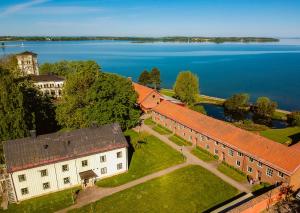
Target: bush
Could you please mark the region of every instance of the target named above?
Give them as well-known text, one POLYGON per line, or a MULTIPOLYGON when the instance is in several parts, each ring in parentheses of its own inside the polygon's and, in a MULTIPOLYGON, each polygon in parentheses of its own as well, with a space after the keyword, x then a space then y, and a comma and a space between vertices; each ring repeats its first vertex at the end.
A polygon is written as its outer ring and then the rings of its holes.
POLYGON ((231 97, 224 102, 224 108, 230 111, 239 111, 248 106, 249 96, 249 95, 245 93, 240 93, 242 94, 236 94, 231 97))
POLYGON ((199 105, 194 105, 189 107, 190 109, 198 112, 206 115, 207 113, 204 107, 205 106, 199 105))
POLYGON ((295 126, 300 126, 300 111, 296 111, 294 112, 290 113, 292 114, 287 115, 287 120, 290 125, 295 126))

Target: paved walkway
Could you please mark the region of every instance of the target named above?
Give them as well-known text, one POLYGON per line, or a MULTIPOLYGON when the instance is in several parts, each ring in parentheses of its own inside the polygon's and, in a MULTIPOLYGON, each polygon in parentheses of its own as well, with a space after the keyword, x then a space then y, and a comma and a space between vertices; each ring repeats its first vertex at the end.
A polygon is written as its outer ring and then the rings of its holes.
POLYGON ((178 165, 173 166, 155 173, 148 175, 138 179, 116 187, 108 188, 102 188, 95 186, 90 188, 84 189, 86 190, 80 192, 75 204, 65 209, 58 211, 59 212, 66 212, 72 209, 79 208, 83 206, 101 199, 105 197, 137 185, 162 176, 191 164, 195 165, 199 165, 208 170, 220 178, 224 181, 238 189, 241 192, 251 193, 250 187, 246 184, 242 184, 228 177, 222 173, 218 171, 216 167, 217 167, 215 163, 207 163, 201 160, 192 154, 190 152, 193 147, 182 147, 177 145, 168 139, 168 137, 161 135, 153 130, 148 126, 143 124, 135 129, 138 131, 145 131, 155 136, 168 145, 182 153, 186 158, 186 162, 178 165))

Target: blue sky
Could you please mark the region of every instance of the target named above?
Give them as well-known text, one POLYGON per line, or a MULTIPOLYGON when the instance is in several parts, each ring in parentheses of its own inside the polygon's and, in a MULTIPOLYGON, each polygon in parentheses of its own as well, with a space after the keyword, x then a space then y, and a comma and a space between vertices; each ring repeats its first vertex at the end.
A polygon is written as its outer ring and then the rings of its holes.
POLYGON ((77 0, 73 1, 69 0, 0 0, 0 35, 38 35, 61 36, 82 35, 86 36, 93 35, 127 36, 172 36, 176 35, 195 36, 265 36, 288 37, 300 37, 300 0, 77 0))

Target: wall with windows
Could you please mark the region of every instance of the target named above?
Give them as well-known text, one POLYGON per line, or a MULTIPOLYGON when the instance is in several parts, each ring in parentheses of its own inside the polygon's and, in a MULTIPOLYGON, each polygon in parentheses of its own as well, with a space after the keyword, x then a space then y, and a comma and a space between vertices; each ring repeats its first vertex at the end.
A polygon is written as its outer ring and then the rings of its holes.
POLYGON ((72 187, 81 184, 79 173, 89 170, 93 170, 96 174, 98 179, 122 173, 128 170, 128 162, 127 147, 117 149, 110 151, 87 156, 66 161, 63 161, 56 163, 33 168, 15 172, 11 174, 18 202, 19 201, 27 199, 44 194, 72 187))
POLYGON ((45 81, 41 82, 37 82, 33 84, 44 94, 42 95, 48 95, 54 97, 61 97, 62 95, 62 90, 64 85, 64 81, 45 81))
POLYGON ((200 147, 219 157, 219 160, 223 161, 230 165, 234 166, 253 178, 254 180, 259 181, 271 183, 282 182, 289 182, 289 176, 267 165, 263 162, 245 153, 241 150, 235 150, 237 149, 229 146, 230 145, 225 144, 220 141, 216 141, 211 138, 210 137, 199 132, 197 132, 190 128, 165 116, 153 111, 152 116, 153 121, 171 130, 175 134, 191 142, 196 146, 200 147))

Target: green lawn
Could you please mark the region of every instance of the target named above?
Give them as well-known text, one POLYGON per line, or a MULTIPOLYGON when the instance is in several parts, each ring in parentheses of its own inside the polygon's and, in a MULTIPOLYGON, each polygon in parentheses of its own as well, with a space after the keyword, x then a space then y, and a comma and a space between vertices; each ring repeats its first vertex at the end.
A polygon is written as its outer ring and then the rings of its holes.
POLYGON ((131 159, 128 172, 123 174, 101 180, 96 183, 98 186, 105 187, 111 187, 120 185, 125 183, 139 178, 152 173, 169 167, 180 163, 184 162, 183 156, 178 152, 170 147, 166 144, 154 136, 143 133, 138 134, 138 133, 131 130, 124 134, 130 136, 131 140, 131 146, 136 147, 133 153, 132 159, 131 159), (143 141, 139 147, 136 146, 139 140, 143 141))
POLYGON ((206 162, 208 162, 213 161, 218 159, 216 158, 212 155, 212 154, 205 150, 199 147, 194 148, 191 152, 194 155, 200 159, 206 162))
POLYGON ((265 137, 280 143, 287 144, 287 145, 293 142, 298 141, 300 140, 300 127, 287 127, 289 128, 279 129, 270 129, 263 131, 260 132, 261 135, 265 137))
POLYGON ((218 167, 217 169, 224 174, 233 179, 239 182, 243 182, 247 181, 247 179, 246 175, 237 169, 236 169, 233 167, 223 163, 221 163, 218 167))
POLYGON ((144 120, 144 123, 147 125, 152 126, 157 124, 150 118, 148 118, 144 120))
POLYGON ((160 125, 155 125, 157 126, 152 127, 152 129, 162 135, 168 135, 173 133, 168 129, 160 125))
POLYGON ((238 190, 233 187, 205 169, 199 166, 191 165, 166 175, 117 193, 81 208, 72 210, 72 212, 80 212, 84 213, 89 212, 122 213, 165 212, 175 213, 186 212, 202 212, 235 196, 238 194, 238 190))
POLYGON ((179 136, 177 135, 173 135, 169 137, 169 141, 170 140, 176 144, 180 146, 191 146, 192 144, 191 142, 187 141, 179 136))
POLYGON ((43 213, 54 212, 72 205, 73 203, 73 198, 72 198, 75 193, 75 191, 80 189, 80 187, 74 187, 76 188, 69 189, 62 191, 53 193, 43 196, 23 201, 19 204, 10 204, 8 208, 8 210, 0 210, 0 212, 22 213, 26 212, 31 213, 37 212, 38 213, 43 213))
POLYGON ((159 92, 164 95, 171 97, 172 97, 176 94, 175 93, 172 89, 161 89, 159 92))
POLYGON ((253 186, 252 187, 252 192, 257 192, 255 191, 261 190, 267 188, 271 186, 271 184, 263 182, 261 184, 257 184, 253 186))

